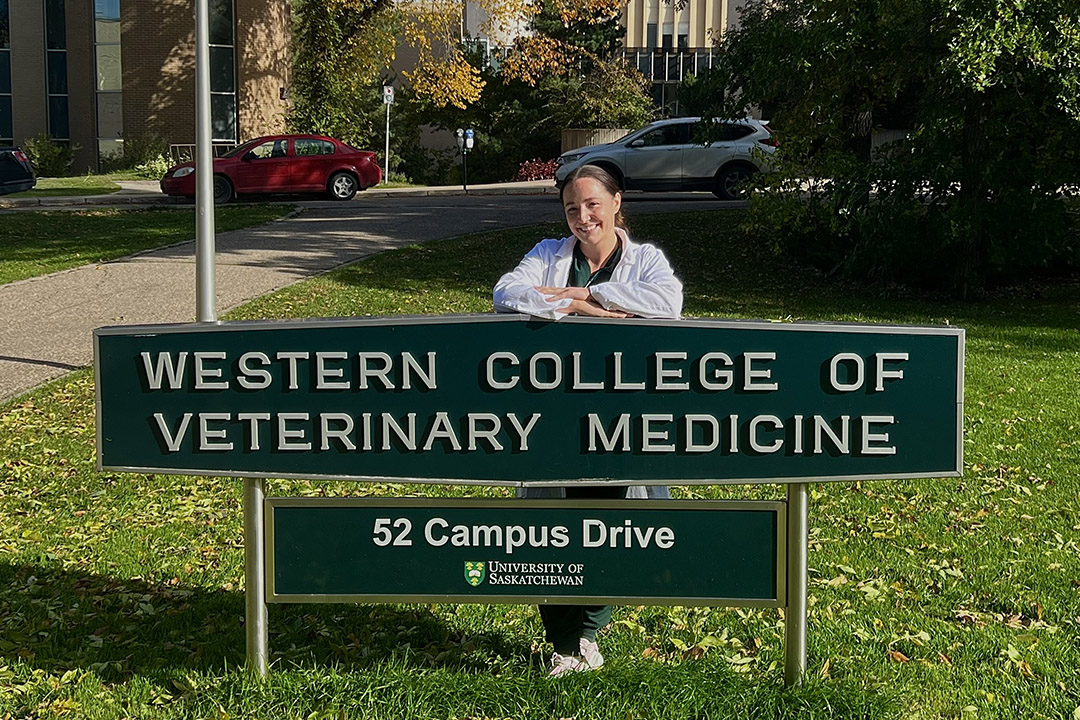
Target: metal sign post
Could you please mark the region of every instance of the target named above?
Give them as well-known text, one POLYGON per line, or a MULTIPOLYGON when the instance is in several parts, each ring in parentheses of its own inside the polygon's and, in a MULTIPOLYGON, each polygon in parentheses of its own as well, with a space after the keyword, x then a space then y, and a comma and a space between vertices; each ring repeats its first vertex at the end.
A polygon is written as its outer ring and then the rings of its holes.
MULTIPOLYGON (((216 308, 214 183, 211 124, 209 41, 209 0, 195 0, 196 104, 196 317, 199 322, 216 324, 218 320, 216 308)), ((268 643, 263 552, 265 479, 248 477, 244 479, 245 615, 247 659, 258 675, 265 678, 267 674, 268 643)))
POLYGON ((265 483, 264 479, 244 478, 244 538, 245 560, 245 626, 247 662, 259 677, 266 678, 268 673, 268 612, 266 600, 266 585, 264 545, 265 531, 265 483))
POLYGON ((784 673, 785 683, 788 687, 801 684, 805 673, 807 652, 806 639, 807 609, 808 513, 808 483, 792 483, 787 486, 787 604, 785 610, 785 658, 784 673))
POLYGON ((386 107, 385 147, 384 162, 384 183, 389 181, 390 138, 390 107, 394 102, 394 88, 390 84, 383 87, 383 101, 386 107))

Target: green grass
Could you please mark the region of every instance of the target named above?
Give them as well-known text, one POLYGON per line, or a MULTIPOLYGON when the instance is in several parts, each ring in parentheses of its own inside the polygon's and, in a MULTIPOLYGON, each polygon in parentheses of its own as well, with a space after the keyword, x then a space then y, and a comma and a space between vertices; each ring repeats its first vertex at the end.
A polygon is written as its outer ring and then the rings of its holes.
POLYGON ((82 176, 65 177, 53 178, 38 178, 35 187, 31 190, 4 196, 10 198, 49 197, 91 195, 108 194, 121 190, 115 179, 129 179, 124 177, 120 178, 103 175, 88 175, 82 176))
MULTIPOLYGON (((72 211, 8 213, 0 224, 0 284, 42 275, 91 263, 115 259, 139 251, 193 239, 195 234, 195 216, 193 208, 138 210, 100 208, 72 211)), ((223 232, 266 223, 281 217, 293 208, 287 205, 249 205, 217 208, 215 214, 217 232, 223 232)))
MULTIPOLYGON (((563 718, 660 719, 787 718, 1003 720, 1076 717, 1080 699, 1080 400, 1080 345, 1077 285, 1058 283, 1000 294, 980 304, 958 304, 839 285, 771 255, 735 229, 736 213, 637 218, 634 234, 661 244, 687 286, 687 315, 952 324, 967 328, 964 477, 957 479, 815 484, 811 504, 809 671, 803 688, 782 689, 783 622, 777 610, 622 607, 600 639, 608 664, 599 672, 550 682, 541 676, 542 631, 533 607, 462 605, 287 605, 270 607, 271 678, 262 685, 241 669, 244 658, 241 481, 232 479, 94 472, 92 376, 82 371, 0 408, 0 717, 173 718, 563 718)), ((232 318, 488 311, 491 283, 540 237, 561 230, 552 226, 477 235, 386 253, 253 302, 232 318)), ((502 489, 271 481, 272 494, 502 495, 502 489)), ((780 497, 779 487, 675 488, 679 497, 780 497)))

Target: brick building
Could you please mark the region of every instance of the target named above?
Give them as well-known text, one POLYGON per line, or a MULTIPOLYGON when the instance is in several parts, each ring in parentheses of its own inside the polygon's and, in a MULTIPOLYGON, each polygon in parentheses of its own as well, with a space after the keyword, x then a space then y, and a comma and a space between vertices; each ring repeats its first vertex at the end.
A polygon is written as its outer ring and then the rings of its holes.
MULTIPOLYGON (((97 170, 102 159, 123 152, 123 143, 153 137, 174 145, 193 145, 195 129, 194 4, 192 0, 0 0, 0 144, 25 142, 27 138, 43 132, 77 147, 74 171, 97 170)), ((284 128, 284 96, 289 74, 289 3, 285 0, 210 0, 211 79, 213 139, 229 145, 284 128)))

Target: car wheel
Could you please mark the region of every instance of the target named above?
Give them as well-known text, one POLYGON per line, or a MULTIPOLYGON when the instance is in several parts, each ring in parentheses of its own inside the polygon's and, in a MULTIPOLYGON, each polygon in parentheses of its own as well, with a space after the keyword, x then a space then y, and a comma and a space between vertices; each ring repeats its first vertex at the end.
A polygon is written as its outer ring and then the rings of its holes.
POLYGON ((745 200, 748 195, 748 190, 745 185, 757 171, 751 167, 746 165, 732 165, 721 170, 716 177, 715 186, 713 192, 720 200, 745 200))
POLYGON ((352 174, 345 172, 338 172, 331 176, 328 185, 330 195, 332 199, 344 201, 352 199, 355 195, 358 189, 358 183, 356 179, 352 174))
POLYGON ((233 188, 231 183, 226 177, 219 175, 215 175, 213 182, 213 199, 215 204, 224 204, 229 202, 233 197, 233 188))

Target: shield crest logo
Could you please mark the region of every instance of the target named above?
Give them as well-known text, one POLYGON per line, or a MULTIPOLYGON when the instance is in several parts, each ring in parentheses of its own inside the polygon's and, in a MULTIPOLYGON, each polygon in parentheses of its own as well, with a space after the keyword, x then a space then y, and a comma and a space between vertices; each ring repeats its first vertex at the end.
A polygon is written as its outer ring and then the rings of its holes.
POLYGON ((476 562, 464 561, 464 577, 469 584, 474 587, 480 585, 484 580, 486 576, 486 562, 476 562))

